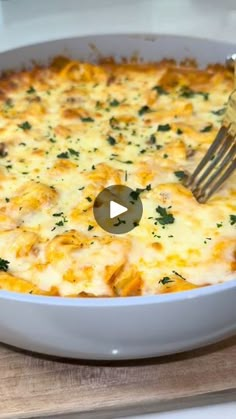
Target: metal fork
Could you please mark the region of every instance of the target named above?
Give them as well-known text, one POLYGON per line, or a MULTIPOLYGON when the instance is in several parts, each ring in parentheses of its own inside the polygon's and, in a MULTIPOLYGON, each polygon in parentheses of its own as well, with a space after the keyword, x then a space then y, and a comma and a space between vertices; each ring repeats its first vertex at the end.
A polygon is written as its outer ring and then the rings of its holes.
POLYGON ((236 168, 236 89, 230 96, 228 102, 224 119, 221 127, 214 141, 201 161, 193 173, 193 174, 186 178, 185 184, 192 192, 196 199, 201 203, 205 203, 220 186, 226 181, 236 168))

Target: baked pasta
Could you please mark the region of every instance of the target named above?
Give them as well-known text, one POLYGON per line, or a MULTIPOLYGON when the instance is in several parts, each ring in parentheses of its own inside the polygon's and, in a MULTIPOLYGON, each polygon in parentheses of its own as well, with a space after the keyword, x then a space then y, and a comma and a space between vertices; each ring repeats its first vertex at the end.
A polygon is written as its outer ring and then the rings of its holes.
POLYGON ((199 204, 183 183, 186 174, 193 171, 217 133, 229 94, 233 87, 233 75, 221 65, 210 65, 205 69, 198 69, 192 61, 179 64, 165 60, 156 64, 117 64, 108 60, 96 65, 58 57, 47 67, 36 66, 32 69, 1 74, 0 84, 0 289, 42 295, 80 297, 116 297, 170 293, 223 282, 236 278, 236 199, 235 173, 206 204, 199 204), (137 192, 143 203, 143 216, 138 226, 125 235, 114 235, 107 233, 96 224, 93 215, 93 201, 103 188, 117 184, 127 185, 137 192))

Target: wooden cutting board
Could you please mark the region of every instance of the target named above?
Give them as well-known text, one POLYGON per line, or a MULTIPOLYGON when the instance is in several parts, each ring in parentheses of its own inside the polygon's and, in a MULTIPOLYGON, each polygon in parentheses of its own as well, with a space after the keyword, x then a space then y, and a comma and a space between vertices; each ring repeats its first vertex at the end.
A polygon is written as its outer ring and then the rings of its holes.
POLYGON ((0 344, 0 419, 42 417, 50 415, 59 415, 73 413, 80 413, 79 418, 94 418, 99 419, 112 418, 125 415, 151 412, 229 400, 236 400, 236 337, 206 348, 182 354, 148 360, 111 363, 112 362, 92 362, 63 360, 29 354, 0 344))

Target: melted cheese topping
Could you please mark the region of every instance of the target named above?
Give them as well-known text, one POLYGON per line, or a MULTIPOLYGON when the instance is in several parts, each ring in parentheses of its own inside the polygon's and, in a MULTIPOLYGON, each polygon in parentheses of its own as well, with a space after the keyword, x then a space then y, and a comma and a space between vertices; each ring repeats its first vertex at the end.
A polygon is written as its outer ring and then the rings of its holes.
POLYGON ((97 66, 57 57, 48 68, 35 67, 31 70, 4 74, 0 80, 0 179, 0 288, 15 291, 35 294, 69 296, 121 296, 154 294, 184 290, 222 282, 235 278, 236 263, 235 256, 236 175, 234 174, 206 204, 199 204, 181 182, 184 173, 192 172, 215 137, 220 124, 228 96, 233 87, 232 74, 221 66, 213 66, 200 70, 190 65, 180 66, 166 61, 153 65, 105 63, 97 66), (144 211, 140 225, 125 235, 117 236, 104 232, 93 219, 93 201, 102 189, 113 184, 124 184, 135 190, 140 187, 144 211))

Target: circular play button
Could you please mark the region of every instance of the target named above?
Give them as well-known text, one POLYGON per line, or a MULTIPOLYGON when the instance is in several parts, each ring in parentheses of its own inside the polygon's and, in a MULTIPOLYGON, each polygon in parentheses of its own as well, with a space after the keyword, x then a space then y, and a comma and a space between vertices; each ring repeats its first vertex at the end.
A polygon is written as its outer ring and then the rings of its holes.
POLYGON ((134 228, 137 227, 142 216, 143 209, 141 200, 138 193, 127 186, 119 185, 113 185, 102 190, 95 199, 93 210, 95 219, 99 226, 109 233, 116 234, 123 234, 129 232, 134 228))

